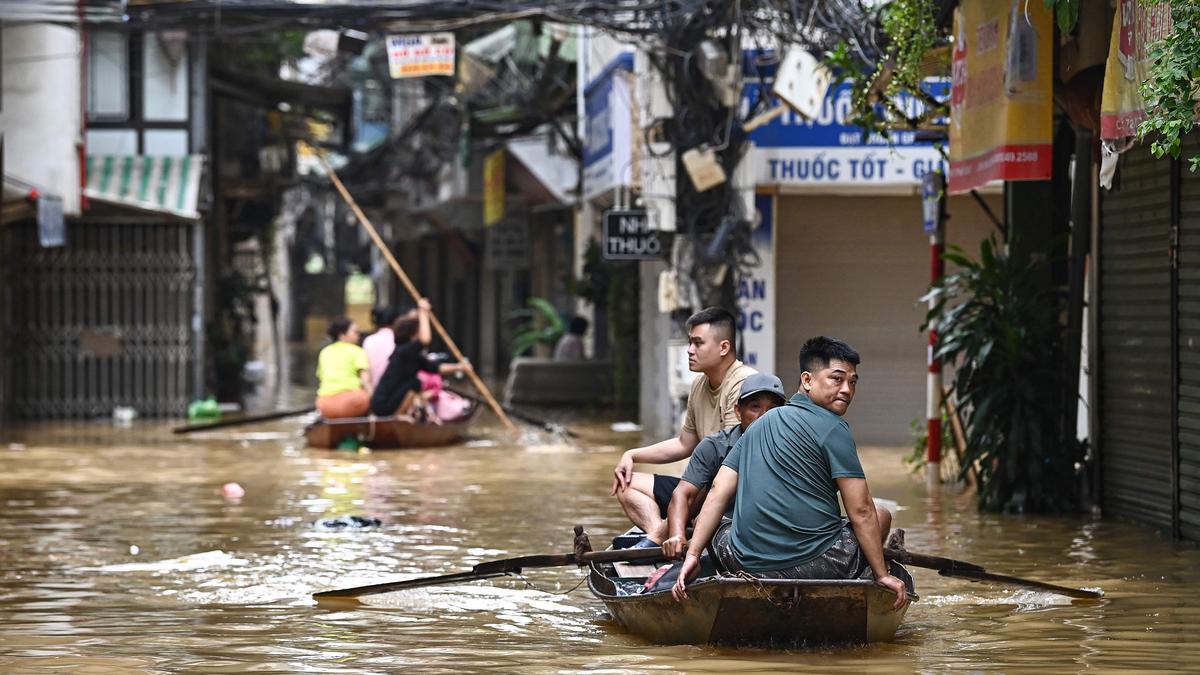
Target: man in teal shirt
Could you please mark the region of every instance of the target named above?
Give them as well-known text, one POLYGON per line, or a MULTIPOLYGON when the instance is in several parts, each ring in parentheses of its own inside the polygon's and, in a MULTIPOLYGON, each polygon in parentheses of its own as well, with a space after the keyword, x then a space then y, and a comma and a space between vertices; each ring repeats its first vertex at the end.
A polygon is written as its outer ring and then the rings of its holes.
POLYGON ((765 413, 742 437, 726 458, 698 518, 682 570, 673 591, 677 599, 686 599, 686 584, 699 570, 699 556, 711 539, 720 564, 728 571, 745 571, 762 578, 855 578, 869 565, 877 584, 896 593, 897 610, 908 601, 904 582, 889 574, 883 555, 883 540, 890 526, 890 512, 874 506, 848 425, 842 417, 853 399, 857 382, 858 353, 843 341, 819 336, 805 343, 800 352, 800 391, 784 406, 765 413), (721 516, 736 491, 733 521, 721 525, 721 516), (843 522, 838 503, 839 492, 849 521, 843 522))

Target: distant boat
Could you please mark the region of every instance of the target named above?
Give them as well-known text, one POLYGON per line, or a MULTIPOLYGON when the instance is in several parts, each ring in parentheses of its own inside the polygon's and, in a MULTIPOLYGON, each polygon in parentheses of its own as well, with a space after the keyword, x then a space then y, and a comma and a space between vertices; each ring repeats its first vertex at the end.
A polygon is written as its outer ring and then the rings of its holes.
MULTIPOLYGON (((676 603, 669 589, 652 592, 641 591, 646 579, 647 566, 631 566, 621 563, 592 563, 588 583, 590 591, 605 604, 614 620, 632 633, 658 644, 714 644, 788 646, 816 644, 885 642, 892 640, 909 606, 894 611, 895 594, 875 585, 871 579, 835 580, 785 580, 751 579, 724 575, 702 578, 688 585, 689 600, 676 603)), ((905 582, 911 600, 917 600, 911 575, 898 563, 890 562, 891 574, 905 582)))
POLYGON ((362 444, 371 448, 411 448, 444 446, 458 442, 463 438, 469 426, 480 411, 480 406, 473 401, 459 417, 439 423, 419 422, 393 417, 361 417, 328 419, 320 418, 306 428, 305 433, 308 445, 315 448, 335 448, 347 438, 355 438, 362 444))

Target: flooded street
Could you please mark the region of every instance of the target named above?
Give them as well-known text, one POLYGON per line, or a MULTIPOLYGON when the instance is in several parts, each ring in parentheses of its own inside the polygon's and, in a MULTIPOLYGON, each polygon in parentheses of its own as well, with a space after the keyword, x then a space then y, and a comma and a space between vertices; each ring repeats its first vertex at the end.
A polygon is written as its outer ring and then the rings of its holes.
POLYGON ((1101 601, 1074 601, 1058 595, 943 578, 926 569, 912 569, 921 600, 912 607, 893 644, 789 651, 651 645, 611 624, 574 567, 530 571, 527 576, 374 596, 357 606, 320 608, 308 597, 312 591, 467 570, 477 562, 516 555, 569 552, 572 525, 583 524, 598 545, 627 526, 608 490, 618 452, 641 441, 638 434, 612 433, 606 424, 577 425, 581 438, 570 444, 530 430, 515 444, 496 426, 477 425, 466 445, 435 450, 359 452, 308 450, 299 434, 302 419, 174 437, 167 423, 140 422, 124 430, 105 423, 10 426, 0 432, 0 672, 241 672, 248 671, 380 673, 419 668, 421 672, 612 672, 635 671, 750 672, 804 668, 819 672, 1102 672, 1110 670, 1187 671, 1199 663, 1200 552, 1135 526, 1097 520, 980 516, 970 498, 949 494, 927 499, 923 482, 903 469, 900 449, 862 448, 873 493, 901 505, 895 524, 906 529, 908 549, 980 563, 992 571, 1105 591, 1101 601), (377 517, 383 526, 371 529, 320 529, 315 521, 348 515, 377 517), (223 496, 221 487, 233 481, 245 488, 241 498, 223 496))

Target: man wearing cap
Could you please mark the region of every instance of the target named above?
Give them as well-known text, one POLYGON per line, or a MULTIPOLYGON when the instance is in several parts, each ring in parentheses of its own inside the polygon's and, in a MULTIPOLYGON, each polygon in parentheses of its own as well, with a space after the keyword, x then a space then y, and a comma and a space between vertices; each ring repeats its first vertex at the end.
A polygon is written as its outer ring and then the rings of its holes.
POLYGON ((787 402, 782 382, 777 376, 763 373, 755 373, 747 377, 742 384, 734 409, 740 424, 705 437, 697 446, 673 493, 668 509, 667 528, 668 537, 661 542, 667 558, 680 558, 687 546, 686 528, 689 522, 699 511, 725 458, 749 426, 768 411, 787 402))
POLYGON ((906 584, 890 574, 883 553, 883 541, 890 527, 891 513, 873 502, 848 423, 843 418, 854 396, 858 379, 859 354, 843 341, 821 336, 808 340, 800 351, 800 392, 744 434, 722 464, 695 525, 692 541, 672 593, 679 601, 687 598, 687 583, 699 572, 699 556, 710 541, 720 566, 729 573, 746 572, 760 578, 787 579, 855 579, 869 567, 876 584, 896 594, 895 610, 907 603, 906 584), (737 494, 732 521, 722 522, 725 506, 737 494), (848 518, 842 519, 838 501, 839 493, 848 518))

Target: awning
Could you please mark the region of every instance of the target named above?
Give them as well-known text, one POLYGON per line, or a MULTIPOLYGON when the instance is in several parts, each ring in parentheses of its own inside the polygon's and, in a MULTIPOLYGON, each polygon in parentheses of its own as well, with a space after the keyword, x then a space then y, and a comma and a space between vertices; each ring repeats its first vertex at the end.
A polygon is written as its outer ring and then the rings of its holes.
POLYGON ((87 180, 84 195, 94 200, 145 210, 171 214, 184 219, 195 220, 200 218, 197 207, 201 174, 205 158, 201 155, 167 156, 132 156, 90 155, 87 160, 87 180))

